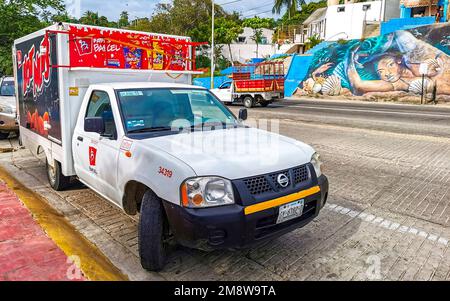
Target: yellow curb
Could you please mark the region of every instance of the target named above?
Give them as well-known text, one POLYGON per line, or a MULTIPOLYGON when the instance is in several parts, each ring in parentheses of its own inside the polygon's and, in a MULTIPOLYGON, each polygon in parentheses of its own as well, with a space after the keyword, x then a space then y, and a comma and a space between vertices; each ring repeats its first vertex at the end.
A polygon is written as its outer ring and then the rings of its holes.
POLYGON ((34 218, 47 234, 67 256, 78 256, 80 259, 80 268, 87 279, 91 280, 114 281, 121 281, 130 280, 116 267, 115 267, 103 253, 80 233, 59 213, 47 203, 45 199, 22 184, 5 170, 0 165, 0 177, 6 184, 19 198, 29 210, 34 218))

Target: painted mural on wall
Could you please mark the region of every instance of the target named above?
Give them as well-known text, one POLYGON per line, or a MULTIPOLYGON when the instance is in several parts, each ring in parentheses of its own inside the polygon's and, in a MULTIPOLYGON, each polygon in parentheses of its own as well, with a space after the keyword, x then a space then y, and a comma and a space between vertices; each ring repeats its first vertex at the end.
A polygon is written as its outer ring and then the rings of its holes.
POLYGON ((330 96, 364 96, 373 93, 387 93, 391 96, 397 94, 422 95, 422 88, 425 93, 431 93, 435 87, 438 95, 450 95, 450 26, 445 24, 420 27, 405 31, 399 31, 389 34, 362 40, 353 40, 346 42, 337 42, 315 53, 306 76, 295 92, 296 96, 319 94, 330 96), (422 74, 426 75, 422 82, 422 74))

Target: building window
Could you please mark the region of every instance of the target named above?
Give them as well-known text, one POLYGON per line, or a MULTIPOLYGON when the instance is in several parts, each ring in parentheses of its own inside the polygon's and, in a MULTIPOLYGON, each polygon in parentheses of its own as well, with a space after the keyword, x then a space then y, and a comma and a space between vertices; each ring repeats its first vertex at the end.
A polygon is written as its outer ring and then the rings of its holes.
POLYGON ((238 38, 238 43, 245 43, 246 39, 246 37, 241 36, 239 37, 238 38))
POLYGON ((337 12, 345 12, 345 6, 342 6, 337 8, 337 12))
POLYGON ((370 4, 365 4, 367 5, 363 5, 362 9, 363 11, 367 11, 370 10, 371 6, 370 4))

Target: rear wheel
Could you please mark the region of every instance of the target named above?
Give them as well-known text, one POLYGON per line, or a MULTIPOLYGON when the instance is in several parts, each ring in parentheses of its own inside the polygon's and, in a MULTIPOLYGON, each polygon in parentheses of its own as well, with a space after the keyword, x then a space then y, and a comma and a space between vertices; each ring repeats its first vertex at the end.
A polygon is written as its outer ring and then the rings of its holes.
POLYGON ((164 209, 162 204, 162 200, 158 197, 151 190, 147 190, 142 199, 138 231, 138 240, 140 260, 143 268, 150 271, 160 271, 164 266, 166 261, 169 245, 168 241, 169 237, 169 227, 164 213, 164 209))
POLYGON ((10 134, 11 133, 0 132, 0 140, 3 140, 8 138, 10 134))
POLYGON ((46 159, 46 162, 47 176, 50 185, 54 190, 59 191, 64 190, 70 183, 70 177, 64 176, 62 173, 61 169, 61 165, 58 161, 54 161, 54 167, 50 165, 46 159))
POLYGON ((254 105, 254 99, 250 96, 246 96, 245 98, 244 96, 243 102, 245 107, 248 108, 252 108, 254 105))
POLYGON ((260 103, 262 107, 266 107, 271 103, 268 101, 261 101, 260 103))

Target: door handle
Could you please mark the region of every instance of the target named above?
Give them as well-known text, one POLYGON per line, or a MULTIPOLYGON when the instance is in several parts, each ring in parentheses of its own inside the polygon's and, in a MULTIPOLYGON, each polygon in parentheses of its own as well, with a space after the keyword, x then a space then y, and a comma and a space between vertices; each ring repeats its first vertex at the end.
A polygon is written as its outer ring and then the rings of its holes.
POLYGON ((83 137, 79 136, 77 138, 78 141, 83 142, 83 137))

